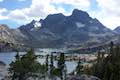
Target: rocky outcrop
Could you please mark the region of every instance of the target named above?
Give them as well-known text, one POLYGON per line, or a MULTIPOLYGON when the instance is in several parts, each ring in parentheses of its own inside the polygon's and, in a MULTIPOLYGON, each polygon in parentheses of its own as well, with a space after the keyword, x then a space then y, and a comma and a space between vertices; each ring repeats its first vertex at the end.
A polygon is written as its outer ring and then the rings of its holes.
POLYGON ((78 76, 74 76, 74 75, 67 78, 67 80, 102 80, 94 76, 90 76, 83 74, 85 75, 78 76))
POLYGON ((0 61, 0 80, 5 79, 3 78, 7 75, 7 71, 6 64, 5 63, 0 61))

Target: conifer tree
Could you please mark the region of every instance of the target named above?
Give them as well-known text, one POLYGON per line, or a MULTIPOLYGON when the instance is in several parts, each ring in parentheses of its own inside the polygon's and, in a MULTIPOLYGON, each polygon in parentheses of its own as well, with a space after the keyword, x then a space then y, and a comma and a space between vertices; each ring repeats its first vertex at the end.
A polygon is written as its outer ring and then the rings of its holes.
POLYGON ((38 73, 39 71, 42 72, 46 72, 44 71, 45 67, 44 67, 37 62, 37 56, 35 55, 33 50, 31 50, 33 49, 29 50, 26 54, 21 57, 20 57, 18 53, 16 56, 16 57, 15 61, 10 64, 10 69, 8 70, 12 73, 10 74, 14 74, 12 76, 12 80, 28 80, 26 79, 33 76, 30 74, 34 73, 38 73))
POLYGON ((49 55, 46 55, 46 73, 48 71, 49 67, 49 63, 48 59, 49 55))
POLYGON ((76 69, 76 74, 79 75, 83 74, 83 66, 80 60, 80 58, 77 66, 76 69))
POLYGON ((53 54, 51 52, 50 63, 50 76, 52 80, 53 78, 53 73, 54 67, 53 58, 53 54))
POLYGON ((61 52, 60 57, 58 61, 58 68, 60 71, 60 76, 61 80, 63 80, 63 75, 65 64, 65 60, 64 53, 62 53, 61 52))
POLYGON ((110 47, 110 55, 114 54, 113 53, 113 50, 114 44, 111 40, 110 47))
POLYGON ((107 57, 104 57, 103 61, 101 63, 101 60, 99 64, 96 64, 93 66, 97 68, 93 68, 96 70, 93 70, 97 72, 95 73, 94 71, 94 75, 102 79, 103 80, 119 80, 120 78, 120 47, 118 46, 114 46, 114 43, 113 42, 109 43, 112 44, 110 46, 110 50, 107 57), (97 74, 99 75, 96 75, 97 74))

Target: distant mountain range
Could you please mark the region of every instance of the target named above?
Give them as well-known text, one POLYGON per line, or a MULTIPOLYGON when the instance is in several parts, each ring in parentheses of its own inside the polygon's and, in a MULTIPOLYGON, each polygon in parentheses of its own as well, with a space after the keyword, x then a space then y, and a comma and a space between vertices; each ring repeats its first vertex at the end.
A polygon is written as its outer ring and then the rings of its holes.
POLYGON ((23 44, 26 46, 33 47, 50 48, 79 48, 77 47, 82 48, 94 46, 101 45, 105 44, 111 41, 113 41, 120 42, 118 41, 119 39, 120 27, 117 30, 117 28, 113 31, 107 28, 95 18, 96 19, 91 18, 88 13, 77 9, 74 9, 71 15, 69 16, 65 16, 61 13, 57 14, 51 14, 47 16, 44 20, 42 18, 40 21, 36 21, 34 20, 31 22, 25 25, 23 25, 16 29, 10 29, 5 25, 0 25, 0 38, 1 42, 3 40, 7 42, 9 42, 23 44))
POLYGON ((115 31, 115 32, 119 34, 120 34, 120 26, 119 26, 113 30, 115 31))

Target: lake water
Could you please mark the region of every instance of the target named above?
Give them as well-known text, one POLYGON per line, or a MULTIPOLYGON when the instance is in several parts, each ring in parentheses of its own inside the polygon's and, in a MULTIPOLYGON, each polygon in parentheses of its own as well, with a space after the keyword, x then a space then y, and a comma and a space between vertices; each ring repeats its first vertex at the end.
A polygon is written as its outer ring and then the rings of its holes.
MULTIPOLYGON (((16 53, 17 52, 9 52, 7 53, 0 53, 0 61, 3 61, 8 67, 9 65, 12 61, 14 61, 16 53)), ((68 74, 69 73, 73 71, 73 69, 74 71, 77 65, 77 62, 73 61, 66 61, 66 64, 65 62, 67 69, 68 74)), ((42 51, 40 50, 41 51, 36 51, 35 54, 45 55, 49 54, 54 50, 50 50, 44 49, 42 51)), ((46 63, 45 62, 45 59, 38 58, 38 61, 42 64, 46 63)), ((57 61, 54 61, 54 65, 57 66, 57 61)), ((20 52, 21 55, 26 53, 24 52, 20 52)))

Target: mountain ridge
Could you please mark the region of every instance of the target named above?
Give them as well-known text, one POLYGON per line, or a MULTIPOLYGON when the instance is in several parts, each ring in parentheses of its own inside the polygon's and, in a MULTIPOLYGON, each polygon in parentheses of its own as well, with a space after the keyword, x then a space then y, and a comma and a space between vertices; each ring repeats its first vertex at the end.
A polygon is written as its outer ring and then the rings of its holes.
POLYGON ((114 31, 119 34, 120 34, 120 26, 116 27, 113 31, 114 31))
MULTIPOLYGON (((91 18, 87 12, 76 9, 75 8, 70 16, 65 16, 61 13, 56 14, 52 14, 48 15, 45 19, 40 19, 42 20, 36 21, 34 20, 29 23, 25 25, 20 26, 18 29, 15 29, 16 32, 15 33, 13 36, 18 38, 15 38, 15 41, 22 43, 25 45, 33 47, 40 47, 44 48, 48 47, 58 47, 56 48, 65 47, 69 48, 74 47, 85 47, 92 46, 100 44, 103 44, 108 41, 113 40, 116 34, 115 32, 107 28, 95 18, 91 18), (15 34, 18 33, 20 34, 15 34)), ((14 30, 13 31, 14 33, 14 30)))

